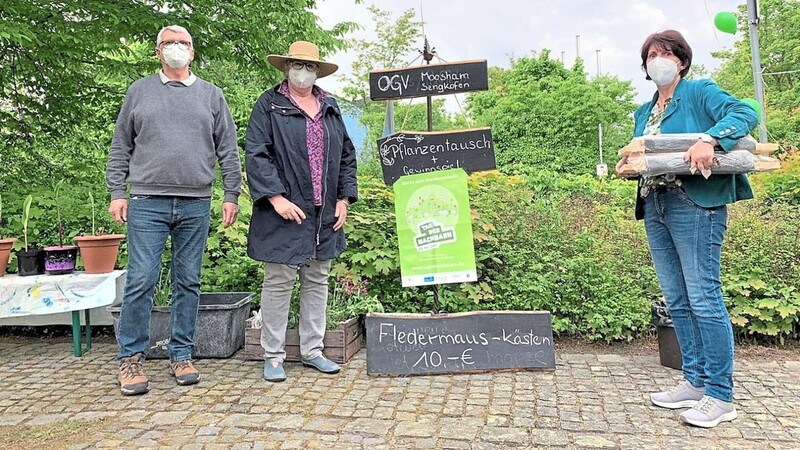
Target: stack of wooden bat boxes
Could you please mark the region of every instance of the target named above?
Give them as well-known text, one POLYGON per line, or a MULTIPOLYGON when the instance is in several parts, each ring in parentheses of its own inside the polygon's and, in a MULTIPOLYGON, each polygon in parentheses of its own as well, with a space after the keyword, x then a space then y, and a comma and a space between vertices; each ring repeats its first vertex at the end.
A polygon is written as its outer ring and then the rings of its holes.
MULTIPOLYGON (((698 141, 699 133, 686 133, 684 134, 664 134, 634 138, 628 145, 618 151, 620 157, 627 157, 627 163, 622 166, 623 176, 655 176, 667 174, 684 175, 693 175, 697 170, 684 160, 685 152, 698 141)), ((732 174, 775 170, 780 167, 780 161, 767 155, 777 150, 779 145, 771 143, 758 143, 749 135, 738 141, 735 147, 728 152, 724 152, 720 147, 716 147, 714 160, 711 169, 702 173, 706 178, 712 174, 732 174)))

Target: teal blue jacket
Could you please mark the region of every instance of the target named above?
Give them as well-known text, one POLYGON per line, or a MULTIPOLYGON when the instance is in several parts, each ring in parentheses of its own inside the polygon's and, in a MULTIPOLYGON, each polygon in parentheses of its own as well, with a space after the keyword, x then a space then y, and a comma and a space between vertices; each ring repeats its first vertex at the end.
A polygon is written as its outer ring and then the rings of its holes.
MULTIPOLYGON (((758 123, 757 113, 748 105, 740 101, 720 88, 713 82, 707 79, 692 81, 681 79, 676 87, 661 124, 660 133, 705 133, 716 139, 724 151, 730 151, 739 139, 747 135, 758 123)), ((707 179, 699 175, 680 177, 687 195, 698 205, 707 208, 715 207, 754 197, 746 175, 712 175, 707 179)), ((645 127, 651 111, 658 97, 657 91, 651 100, 638 108, 634 115, 635 121, 634 137, 642 136, 645 127)))

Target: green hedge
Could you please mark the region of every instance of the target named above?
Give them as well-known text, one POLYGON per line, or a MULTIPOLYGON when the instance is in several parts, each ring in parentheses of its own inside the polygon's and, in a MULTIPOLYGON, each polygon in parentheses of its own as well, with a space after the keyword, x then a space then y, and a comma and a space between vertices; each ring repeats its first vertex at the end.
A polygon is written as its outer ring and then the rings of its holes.
MULTIPOLYGON (((650 257, 642 222, 633 220, 634 183, 618 180, 599 180, 589 176, 569 176, 548 172, 532 172, 519 176, 485 173, 471 175, 469 186, 479 283, 440 286, 440 303, 449 312, 477 310, 551 310, 554 332, 582 335, 592 340, 629 340, 649 331, 650 307, 661 295, 650 257)), ((800 281, 800 233, 797 229, 797 208, 769 198, 733 204, 723 257, 724 292, 738 335, 783 339, 798 336, 800 317, 800 299, 794 288, 800 281)), ((392 193, 379 179, 364 175, 360 180, 361 200, 352 207, 347 226, 349 248, 336 265, 338 273, 355 273, 368 280, 371 293, 378 295, 387 312, 426 312, 434 309, 432 288, 401 288, 392 193)))
MULTIPOLYGON (((471 175, 469 185, 479 282, 440 286, 440 305, 449 312, 477 310, 551 310, 554 332, 580 335, 592 340, 628 340, 649 332, 650 305, 661 296, 648 251, 642 223, 632 219, 635 183, 618 180, 599 180, 590 176, 570 176, 552 172, 519 170, 523 175, 511 176, 492 172, 471 175)), ((723 290, 738 337, 781 341, 799 336, 800 326, 800 234, 800 204, 795 188, 798 163, 788 162, 788 171, 753 176, 758 199, 733 205, 723 254, 723 290)), ((334 264, 333 274, 361 282, 388 312, 427 312, 433 309, 433 288, 401 288, 393 194, 377 177, 362 175, 359 180, 360 201, 352 205, 346 226, 349 248, 334 264)), ((241 213, 237 224, 225 230, 220 226, 221 187, 216 186, 214 195, 211 230, 203 266, 202 290, 207 291, 260 291, 263 265, 246 257, 246 237, 251 211, 250 199, 245 191, 240 200, 241 213)), ((3 185, 3 234, 21 238, 21 203, 29 191, 34 194, 29 238, 31 245, 46 246, 56 242, 55 203, 50 186, 23 184, 3 185)), ((89 230, 91 213, 86 198, 89 191, 97 197, 97 223, 111 231, 125 231, 111 221, 106 211, 108 198, 102 195, 102 173, 92 179, 67 178, 62 193, 62 213, 68 238, 89 230)), ((128 258, 123 244, 119 264, 123 267, 128 258)))

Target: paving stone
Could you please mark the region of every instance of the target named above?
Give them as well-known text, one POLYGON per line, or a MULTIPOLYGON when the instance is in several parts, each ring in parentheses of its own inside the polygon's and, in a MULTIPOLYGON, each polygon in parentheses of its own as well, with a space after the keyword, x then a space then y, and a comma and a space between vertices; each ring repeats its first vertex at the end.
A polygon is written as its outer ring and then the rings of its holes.
POLYGON ((617 448, 618 444, 614 436, 605 434, 575 433, 573 436, 575 445, 579 447, 600 448, 617 448))
POLYGON ((473 441, 479 430, 484 424, 482 420, 474 418, 463 418, 459 419, 451 418, 444 418, 439 420, 440 430, 439 436, 444 439, 473 441))
POLYGON ((42 425, 46 425, 66 421, 70 414, 61 413, 63 414, 45 414, 31 417, 25 424, 33 426, 42 425))
POLYGON ((180 424, 189 414, 188 412, 157 412, 151 416, 150 422, 157 426, 180 424))
POLYGON ((30 414, 8 414, 4 413, 0 415, 0 426, 4 426, 17 425, 21 423, 27 419, 32 415, 30 414))
POLYGON ((353 421, 349 421, 343 430, 349 433, 364 433, 368 435, 386 436, 391 428, 395 426, 395 422, 388 420, 384 420, 364 418, 360 418, 353 421))
POLYGON ((401 437, 428 437, 434 434, 436 427, 431 424, 423 424, 416 422, 399 422, 395 428, 394 435, 401 437))
POLYGON ((554 446, 566 446, 569 444, 568 433, 560 430, 538 429, 533 429, 531 432, 532 441, 535 446, 545 446, 549 447, 554 446))
POLYGON ((485 426, 481 432, 480 437, 483 441, 494 443, 498 443, 520 445, 527 445, 530 441, 530 436, 528 430, 524 428, 500 427, 495 427, 485 426))

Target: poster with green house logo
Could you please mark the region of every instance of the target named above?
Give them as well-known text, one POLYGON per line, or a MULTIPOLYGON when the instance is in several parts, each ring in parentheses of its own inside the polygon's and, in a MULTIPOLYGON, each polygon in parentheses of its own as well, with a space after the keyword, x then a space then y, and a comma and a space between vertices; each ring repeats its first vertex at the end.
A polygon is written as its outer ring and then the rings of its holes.
POLYGON ((394 183, 395 203, 402 283, 403 287, 437 284, 472 282, 477 280, 467 182, 467 176, 463 169, 448 170, 404 176, 394 183))

